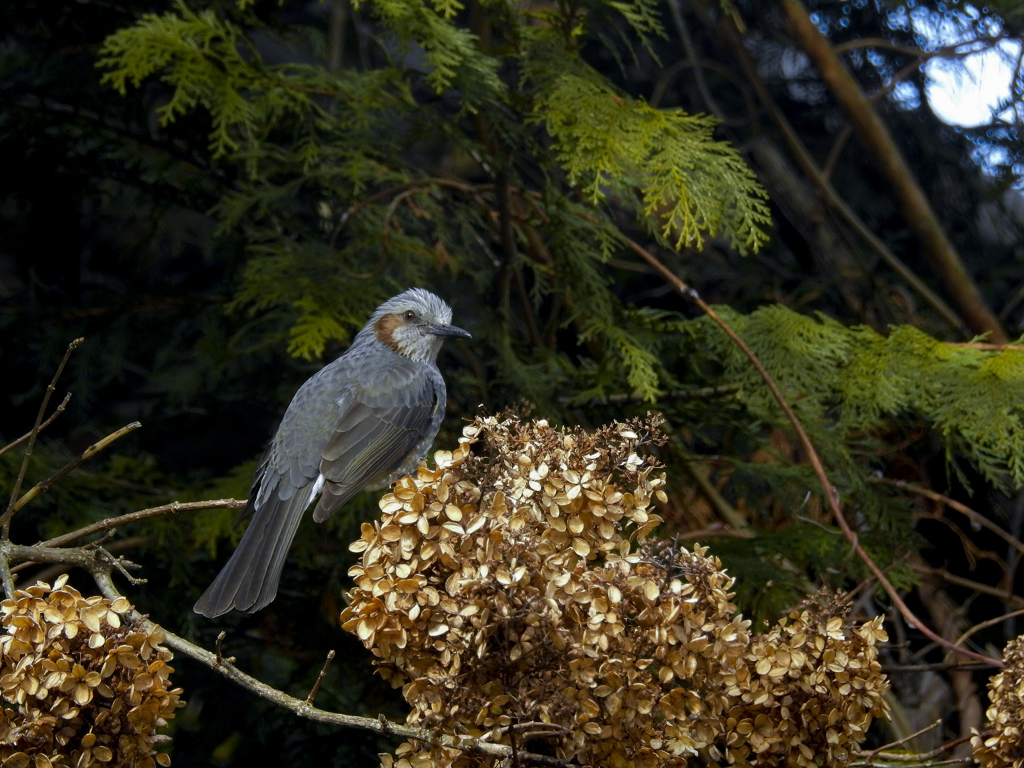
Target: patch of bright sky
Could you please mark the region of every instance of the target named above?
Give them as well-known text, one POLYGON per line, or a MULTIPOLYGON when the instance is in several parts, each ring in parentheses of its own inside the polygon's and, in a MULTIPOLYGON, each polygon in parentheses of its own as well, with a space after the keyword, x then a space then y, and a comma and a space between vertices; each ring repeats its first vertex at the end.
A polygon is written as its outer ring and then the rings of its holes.
MULTIPOLYGON (((1000 112, 999 106, 1009 101, 1015 66, 1020 55, 1020 43, 1015 40, 1003 40, 994 47, 984 41, 970 42, 980 37, 997 37, 1001 32, 1000 22, 990 17, 983 20, 975 7, 966 4, 961 10, 938 13, 909 4, 889 13, 889 26, 899 29, 908 29, 914 33, 925 51, 961 44, 956 53, 969 54, 956 59, 934 58, 924 68, 928 78, 926 97, 936 115, 949 124, 971 127, 988 123, 1000 112)), ((1002 114, 1003 119, 1011 119, 1012 115, 1002 114)))
MULTIPOLYGON (((997 122, 1012 125, 1017 122, 1010 104, 1014 85, 1014 74, 1021 57, 1021 43, 1016 40, 1003 40, 993 45, 977 38, 999 36, 1002 31, 999 21, 982 15, 974 6, 966 4, 942 13, 919 7, 912 0, 889 14, 889 24, 892 28, 912 31, 922 49, 928 51, 961 44, 956 50, 958 54, 966 54, 953 59, 935 57, 923 67, 927 78, 925 96, 931 109, 941 120, 953 126, 972 127, 997 122)), ((1007 161, 1005 150, 988 144, 980 144, 974 158, 982 167, 991 170, 1007 161)), ((894 98, 909 107, 918 107, 920 95, 912 84, 904 83, 895 88, 894 98)))

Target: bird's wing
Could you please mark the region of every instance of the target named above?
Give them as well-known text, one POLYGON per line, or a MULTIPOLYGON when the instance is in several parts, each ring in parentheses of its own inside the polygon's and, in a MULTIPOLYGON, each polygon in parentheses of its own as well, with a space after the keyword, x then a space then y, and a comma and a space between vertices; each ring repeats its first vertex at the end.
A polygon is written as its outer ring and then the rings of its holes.
POLYGON ((353 495, 371 482, 396 470, 436 426, 435 417, 444 404, 439 398, 440 394, 431 377, 426 376, 409 382, 399 390, 369 398, 355 398, 346 410, 321 455, 320 473, 325 479, 324 489, 314 513, 314 519, 319 522, 327 518, 353 495))

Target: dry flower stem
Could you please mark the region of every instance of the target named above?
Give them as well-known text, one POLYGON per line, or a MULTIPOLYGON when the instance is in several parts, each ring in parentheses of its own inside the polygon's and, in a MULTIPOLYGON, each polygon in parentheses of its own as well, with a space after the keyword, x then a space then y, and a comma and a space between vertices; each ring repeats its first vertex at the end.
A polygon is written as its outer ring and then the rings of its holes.
POLYGON ((326 674, 331 662, 335 656, 335 650, 331 649, 328 654, 324 664, 309 694, 306 699, 307 704, 312 705, 315 696, 326 674))
POLYGON ((77 338, 70 343, 46 391, 35 421, 33 428, 29 434, 28 443, 11 495, 7 509, 0 518, 0 525, 2 529, 0 536, 6 542, 9 538, 9 527, 10 519, 14 513, 13 507, 18 497, 27 469, 29 461, 34 449, 35 442, 40 430, 43 417, 50 398, 55 390, 57 382, 73 351, 84 342, 84 338, 77 338))
MULTIPOLYGON (((59 404, 52 415, 39 425, 38 432, 42 431, 50 425, 64 411, 72 396, 72 392, 68 392, 60 404, 59 404)), ((0 456, 24 442, 30 438, 32 434, 31 431, 10 443, 0 448, 0 456)))
POLYGON ((79 529, 39 543, 36 546, 53 547, 63 546, 83 537, 102 531, 110 531, 120 526, 141 520, 166 514, 175 514, 185 511, 225 508, 232 509, 240 508, 245 506, 246 500, 230 499, 219 499, 193 502, 175 502, 126 514, 116 517, 102 520, 79 529))
POLYGON ((115 431, 96 443, 89 446, 77 457, 52 476, 37 484, 9 507, 5 515, 9 522, 10 517, 37 496, 62 479, 85 461, 97 454, 117 440, 140 427, 141 423, 133 422, 115 431))
POLYGON ((856 553, 882 585, 905 619, 931 640, 954 652, 1001 667, 1001 662, 959 647, 941 637, 917 617, 906 604, 884 573, 859 544, 857 536, 845 518, 839 505, 834 488, 829 481, 820 458, 805 430, 771 376, 752 350, 743 340, 697 293, 670 270, 656 257, 633 240, 625 238, 626 244, 651 265, 682 295, 696 303, 703 312, 724 331, 748 358, 757 370, 793 427, 821 484, 831 512, 856 553))
POLYGON ((1024 544, 986 517, 962 503, 940 493, 916 484, 901 480, 885 478, 869 478, 869 482, 893 487, 911 492, 940 503, 966 516, 974 524, 988 528, 1018 551, 1024 554, 1024 544))

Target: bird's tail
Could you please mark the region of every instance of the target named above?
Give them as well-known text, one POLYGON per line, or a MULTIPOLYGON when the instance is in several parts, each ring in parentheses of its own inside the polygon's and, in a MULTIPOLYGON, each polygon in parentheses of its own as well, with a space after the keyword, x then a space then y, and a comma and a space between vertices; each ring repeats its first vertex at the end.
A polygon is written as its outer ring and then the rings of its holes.
POLYGON ((281 499, 273 492, 256 511, 236 550, 214 581, 194 606, 195 612, 208 617, 216 617, 234 608, 246 612, 253 612, 266 606, 275 598, 285 560, 309 501, 308 494, 297 488, 289 499, 281 499))

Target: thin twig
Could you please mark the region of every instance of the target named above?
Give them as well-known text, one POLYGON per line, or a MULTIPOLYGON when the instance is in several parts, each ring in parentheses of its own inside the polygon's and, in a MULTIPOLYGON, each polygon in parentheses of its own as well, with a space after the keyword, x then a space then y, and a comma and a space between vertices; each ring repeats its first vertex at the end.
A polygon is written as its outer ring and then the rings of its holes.
POLYGON ((949 663, 943 662, 926 664, 882 665, 881 669, 884 674, 889 675, 898 673, 903 674, 918 674, 930 672, 938 672, 983 669, 990 668, 991 664, 987 662, 949 663))
POLYGON ((686 284, 651 253, 630 238, 624 238, 625 243, 636 253, 655 268, 680 294, 694 302, 710 319, 722 329, 752 363, 791 424, 821 485, 832 515, 851 544, 853 550, 878 580, 906 620, 917 628, 929 639, 954 652, 1002 667, 1002 662, 958 647, 936 633, 916 616, 906 604, 880 567, 876 564, 859 543, 857 535, 850 526, 839 505, 836 492, 828 478, 821 460, 812 442, 776 383, 754 352, 729 324, 724 321, 699 295, 696 291, 686 284))
POLYGON ((987 528, 1004 540, 1020 553, 1024 554, 1024 544, 983 515, 962 503, 940 493, 916 484, 896 479, 872 477, 869 482, 901 489, 924 497, 940 503, 966 516, 973 524, 987 528))
POLYGON ((326 674, 331 663, 335 656, 335 650, 331 649, 328 653, 327 657, 318 677, 305 701, 307 705, 312 705, 315 696, 326 674))
POLYGON ((87 448, 77 457, 49 478, 37 484, 17 500, 10 505, 0 520, 6 533, 10 518, 19 510, 36 497, 47 490, 66 476, 85 461, 103 450, 113 442, 140 427, 142 423, 134 422, 119 429, 87 448))
POLYGON ((857 757, 863 757, 870 761, 881 752, 890 750, 916 738, 937 728, 942 726, 942 720, 939 719, 929 725, 924 727, 917 731, 888 744, 871 751, 860 753, 857 757))
MULTIPOLYGON (((72 396, 72 392, 68 392, 50 417, 40 424, 38 432, 42 431, 47 427, 64 411, 72 396)), ((32 433, 29 432, 10 443, 0 448, 0 456, 29 439, 32 433)))
POLYGON ((219 666, 223 666, 232 664, 236 661, 236 657, 224 657, 222 653, 222 643, 227 634, 223 629, 218 635, 216 639, 216 664, 219 666))
MULTIPOLYGON (((964 736, 945 743, 938 747, 928 752, 922 753, 880 753, 879 757, 884 760, 897 762, 920 763, 929 760, 953 749, 957 746, 970 740, 972 736, 964 736)), ((970 758, 955 758, 931 764, 938 765, 952 764, 966 760, 970 761, 970 758)))
POLYGON ((224 508, 233 509, 244 507, 247 501, 232 498, 192 502, 173 502, 169 504, 137 511, 112 518, 105 519, 76 530, 45 541, 40 542, 36 545, 53 547, 64 546, 76 540, 95 533, 114 529, 120 526, 141 520, 166 514, 176 514, 183 511, 224 508))
MULTIPOLYGON (((102 548, 109 554, 124 552, 142 546, 152 543, 154 536, 135 536, 116 541, 102 548)), ((32 582, 38 581, 49 582, 74 567, 64 563, 54 563, 30 576, 32 582)), ((28 559, 11 568, 12 575, 40 564, 28 559)), ((91 547, 92 543, 84 546, 91 547)))
POLYGON ((18 501, 20 490, 26 474, 28 466, 49 400, 56 388, 56 384, 68 361, 73 351, 84 342, 84 338, 77 338, 70 343, 45 393, 33 427, 29 434, 27 447, 6 510, 0 520, 2 527, 0 537, 4 541, 9 540, 9 525, 15 503, 18 501))
MULTIPOLYGON (((964 757, 932 762, 926 762, 927 758, 911 753, 902 754, 901 753, 881 755, 879 760, 871 761, 855 761, 850 763, 850 768, 871 768, 875 766, 886 766, 892 763, 910 763, 920 768, 938 768, 945 766, 968 764, 973 762, 973 757, 964 757)), ((949 750, 943 749, 939 753, 949 750)))
POLYGON ((1008 619, 1024 615, 1024 609, 1017 610, 977 624, 966 631, 956 640, 956 644, 961 644, 972 635, 981 630, 997 624, 1008 619))
MULTIPOLYGON (((911 567, 917 572, 921 574, 935 577, 954 585, 961 586, 973 591, 994 596, 1014 606, 1024 606, 1024 598, 1010 592, 1006 589, 1001 589, 950 573, 944 569, 930 567, 922 565, 912 565, 911 567)), ((981 657, 990 663, 995 660, 985 657, 981 657)), ((976 654, 969 655, 977 658, 976 654)))
MULTIPOLYGON (((682 390, 668 390, 657 396, 656 402, 664 402, 676 400, 685 400, 708 399, 735 395, 740 389, 735 385, 723 385, 719 386, 682 390)), ((586 401, 586 405, 620 405, 630 403, 641 403, 646 401, 644 395, 633 393, 617 393, 593 398, 586 401)), ((558 398, 558 402, 564 404, 572 403, 576 399, 572 396, 563 396, 558 398)))

